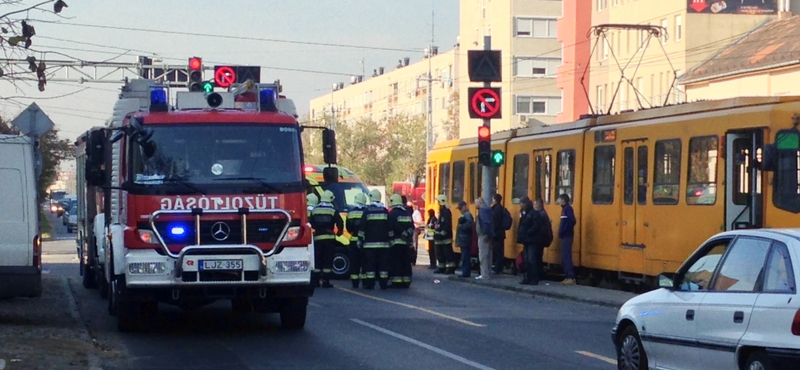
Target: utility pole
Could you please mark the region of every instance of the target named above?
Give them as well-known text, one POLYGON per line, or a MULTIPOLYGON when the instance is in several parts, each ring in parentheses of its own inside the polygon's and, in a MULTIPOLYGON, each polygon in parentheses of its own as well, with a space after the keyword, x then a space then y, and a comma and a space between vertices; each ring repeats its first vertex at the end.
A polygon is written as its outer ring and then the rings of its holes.
POLYGON ((431 41, 428 50, 428 73, 427 78, 428 82, 427 89, 427 114, 426 137, 426 155, 432 149, 433 143, 433 129, 432 94, 432 84, 433 80, 432 73, 432 63, 434 42, 435 28, 434 29, 435 14, 432 9, 431 37, 431 41))
POLYGON ((331 121, 329 127, 331 130, 335 131, 336 127, 336 121, 335 123, 336 116, 335 112, 336 112, 334 104, 334 93, 338 87, 338 83, 334 83, 332 86, 331 93, 331 121))
MULTIPOLYGON (((486 203, 487 206, 491 204, 491 198, 492 196, 490 187, 492 180, 491 178, 492 174, 492 167, 490 166, 484 165, 483 169, 482 180, 482 197, 486 203)), ((484 51, 491 51, 491 36, 484 36, 484 51)), ((483 118, 483 126, 489 126, 491 123, 491 119, 483 118)), ((482 84, 484 88, 491 88, 491 82, 486 81, 482 84)))

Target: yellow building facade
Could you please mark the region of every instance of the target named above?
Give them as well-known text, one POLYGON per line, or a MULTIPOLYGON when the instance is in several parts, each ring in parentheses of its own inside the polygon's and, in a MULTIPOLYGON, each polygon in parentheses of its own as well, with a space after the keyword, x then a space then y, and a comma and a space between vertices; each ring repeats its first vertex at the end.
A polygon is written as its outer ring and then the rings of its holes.
MULTIPOLYGON (((584 80, 591 106, 595 113, 614 113, 624 110, 646 108, 686 101, 686 91, 675 79, 704 61, 732 42, 745 36, 757 26, 776 18, 777 11, 766 6, 748 6, 727 2, 729 8, 723 8, 705 1, 669 0, 592 0, 592 25, 617 24, 647 25, 661 27, 656 31, 611 27, 587 36, 593 48, 589 70, 584 80), (621 78, 623 74, 617 63, 622 66, 625 78, 621 78)), ((765 4, 774 6, 775 0, 765 0, 765 4)), ((572 78, 582 78, 581 74, 572 78)))
POLYGON ((562 1, 544 0, 461 0, 460 5, 460 46, 462 50, 460 83, 459 88, 462 99, 460 114, 460 138, 476 137, 478 128, 483 122, 479 119, 470 119, 466 99, 469 87, 482 87, 482 82, 469 82, 467 51, 484 49, 484 36, 491 36, 491 49, 501 51, 502 57, 501 66, 502 82, 491 85, 501 88, 501 119, 492 120, 491 124, 493 132, 528 126, 556 123, 556 115, 562 111, 561 90, 556 87, 556 70, 562 63, 561 43, 557 40, 557 22, 562 13, 562 1))
POLYGON ((428 72, 430 67, 433 80, 432 85, 432 111, 433 143, 447 139, 443 129, 443 122, 448 119, 448 110, 451 96, 458 91, 456 76, 458 72, 460 54, 457 48, 444 53, 439 53, 434 49, 428 53, 433 56, 411 63, 410 59, 401 59, 391 72, 382 67, 375 68, 371 77, 365 79, 354 75, 348 83, 340 83, 329 93, 311 100, 309 112, 309 120, 316 121, 333 114, 336 122, 348 121, 364 118, 379 120, 384 117, 398 114, 419 115, 426 116, 428 111, 428 72))

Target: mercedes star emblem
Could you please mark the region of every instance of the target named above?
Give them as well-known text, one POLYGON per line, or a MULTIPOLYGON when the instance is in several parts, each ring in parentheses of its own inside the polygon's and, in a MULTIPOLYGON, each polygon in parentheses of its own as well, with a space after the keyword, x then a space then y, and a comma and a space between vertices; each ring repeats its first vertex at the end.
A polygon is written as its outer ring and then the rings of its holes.
POLYGON ((224 241, 229 237, 230 233, 230 228, 226 223, 222 222, 218 222, 213 224, 211 228, 211 235, 215 240, 220 241, 224 241))

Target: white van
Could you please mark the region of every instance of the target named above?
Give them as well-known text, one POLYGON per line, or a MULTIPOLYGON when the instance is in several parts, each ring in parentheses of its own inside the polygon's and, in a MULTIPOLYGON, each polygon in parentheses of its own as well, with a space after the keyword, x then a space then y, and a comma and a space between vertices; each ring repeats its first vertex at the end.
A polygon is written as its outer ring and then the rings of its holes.
POLYGON ((35 166, 33 147, 33 140, 25 136, 0 135, 0 298, 21 297, 39 297, 42 291, 41 276, 41 242, 38 215, 35 166))

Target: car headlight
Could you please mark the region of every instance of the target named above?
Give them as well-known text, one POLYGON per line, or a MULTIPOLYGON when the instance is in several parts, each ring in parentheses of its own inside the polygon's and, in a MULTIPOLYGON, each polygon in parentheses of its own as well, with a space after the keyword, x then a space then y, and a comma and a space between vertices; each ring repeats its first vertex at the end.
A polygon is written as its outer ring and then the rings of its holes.
POLYGON ((164 274, 166 271, 166 264, 163 262, 136 262, 128 264, 128 273, 138 275, 151 274, 164 274))
POLYGON ((309 261, 276 261, 275 268, 276 272, 305 272, 309 270, 309 261))
POLYGON ((151 230, 139 229, 138 232, 139 237, 142 242, 150 244, 159 244, 158 238, 156 237, 155 233, 151 230))
POLYGON ((301 230, 299 226, 294 226, 296 227, 291 227, 289 228, 284 236, 282 241, 286 242, 287 241, 292 241, 297 239, 298 238, 300 234, 300 230, 301 230))

